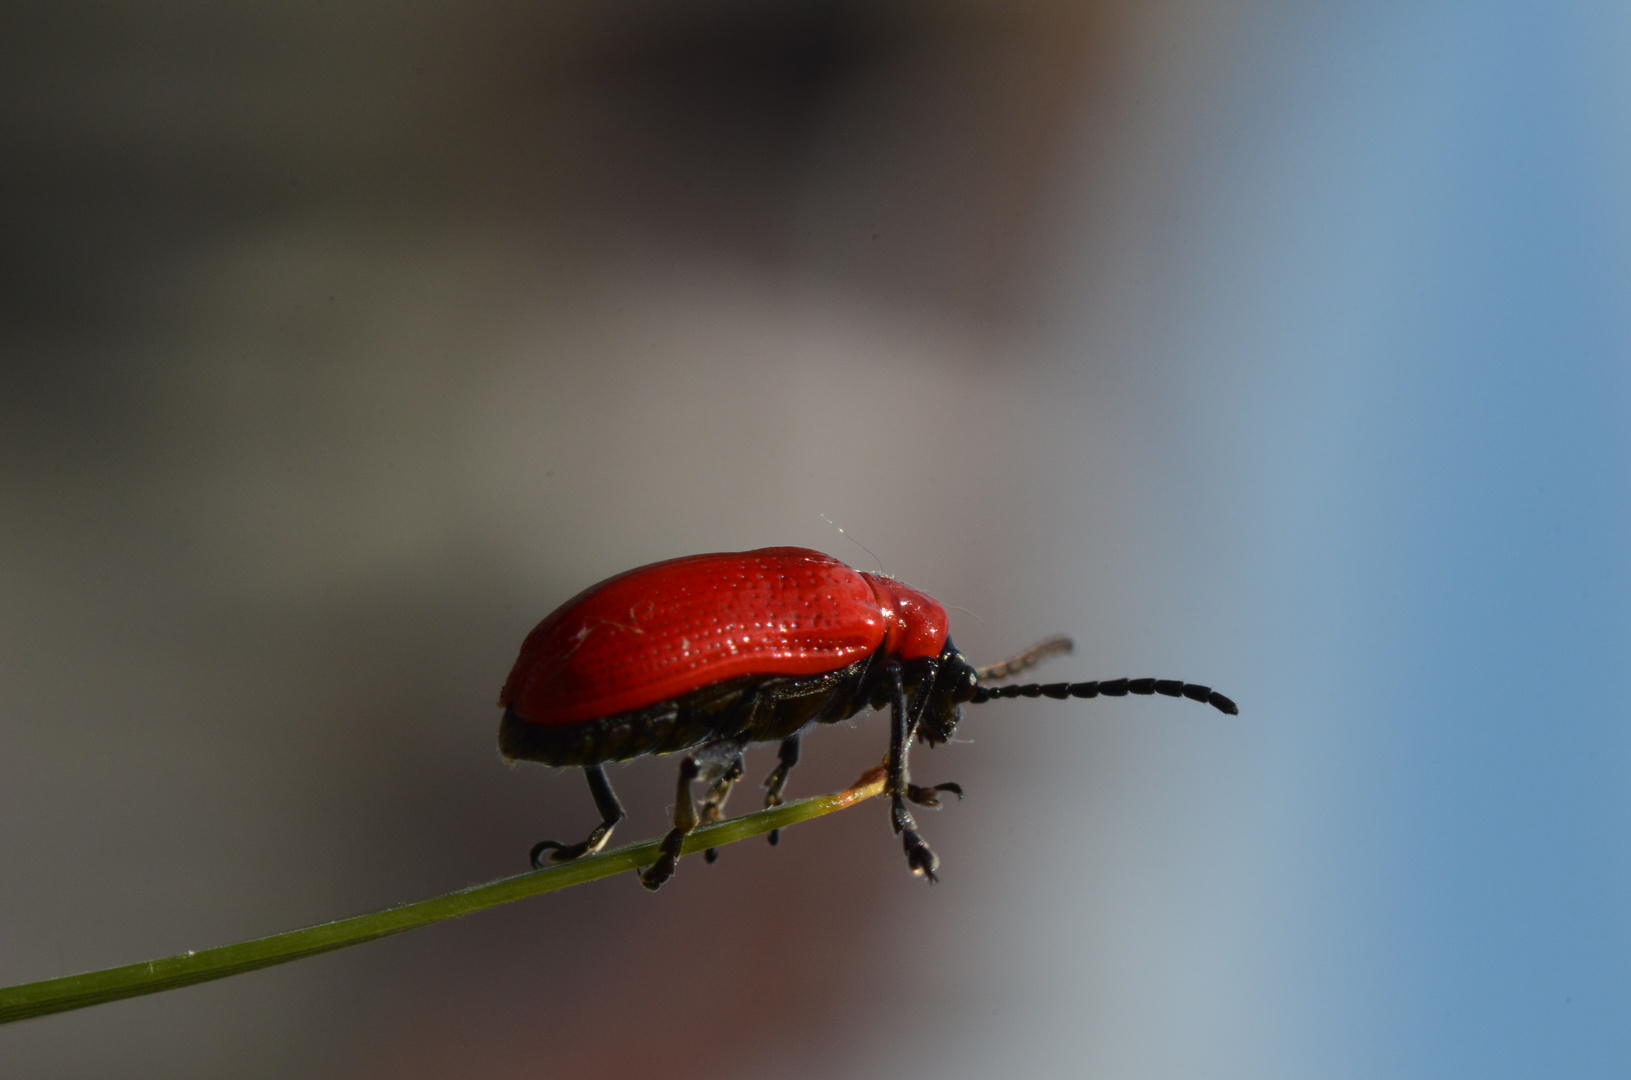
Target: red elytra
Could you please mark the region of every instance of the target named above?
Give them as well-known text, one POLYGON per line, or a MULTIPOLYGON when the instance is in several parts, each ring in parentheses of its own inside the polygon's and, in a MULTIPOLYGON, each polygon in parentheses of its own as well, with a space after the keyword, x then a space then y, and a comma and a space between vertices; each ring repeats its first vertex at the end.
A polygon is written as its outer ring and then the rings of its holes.
POLYGON ((590 587, 552 613, 528 635, 499 701, 529 723, 549 726, 574 724, 639 708, 738 676, 801 676, 832 672, 878 653, 905 661, 941 653, 949 630, 944 608, 931 598, 891 578, 860 572, 821 552, 797 548, 769 548, 751 552, 706 554, 671 560, 627 572, 590 587))
POLYGON ((641 882, 655 890, 673 873, 684 838, 699 825, 719 820, 749 742, 781 741, 777 766, 766 780, 766 806, 777 805, 806 728, 888 706, 892 719, 886 782, 894 831, 902 837, 910 870, 934 881, 938 860, 919 835, 905 802, 936 807, 941 793, 963 794, 956 783, 921 788, 908 780, 907 754, 911 741, 948 742, 960 718, 960 704, 1019 696, 1063 698, 1152 694, 1187 697, 1235 714, 1234 703, 1204 686, 1156 678, 996 687, 989 686, 1071 646, 1067 638, 1053 638, 1004 663, 974 669, 950 641, 945 608, 927 595, 885 575, 859 572, 823 553, 797 548, 771 548, 748 552, 705 554, 661 562, 615 576, 585 590, 550 614, 527 637, 501 694, 500 748, 507 758, 584 768, 602 822, 585 840, 573 846, 545 840, 532 849, 533 866, 575 858, 603 847, 624 812, 604 774, 604 762, 683 751, 673 828, 641 882), (690 784, 700 778, 710 787, 698 808, 690 784))

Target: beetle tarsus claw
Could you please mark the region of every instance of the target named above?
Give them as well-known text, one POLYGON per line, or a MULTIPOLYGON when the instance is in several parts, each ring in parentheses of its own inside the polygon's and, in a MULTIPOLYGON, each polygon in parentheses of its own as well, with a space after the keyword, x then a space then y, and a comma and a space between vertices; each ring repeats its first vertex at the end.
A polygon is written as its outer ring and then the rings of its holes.
POLYGON ((533 869, 541 869, 550 864, 557 864, 574 860, 588 854, 597 853, 604 848, 617 824, 624 818, 625 812, 605 776, 603 768, 598 764, 585 767, 585 772, 594 802, 602 817, 601 823, 582 841, 571 846, 552 840, 541 841, 531 849, 529 860, 533 869), (550 852, 548 858, 543 857, 546 851, 550 852))
POLYGON ((935 872, 939 864, 937 857, 914 829, 905 829, 903 833, 903 843, 910 871, 915 875, 923 876, 932 884, 937 883, 938 879, 935 872))
POLYGON ((938 808, 942 805, 938 794, 943 792, 955 795, 960 801, 963 797, 963 792, 959 784, 948 782, 929 787, 908 784, 906 796, 914 804, 928 808, 938 808))
POLYGON ((530 861, 533 869, 540 869, 550 864, 556 864, 574 860, 581 857, 588 852, 590 846, 588 840, 574 845, 565 845, 555 841, 547 840, 534 845, 530 853, 530 861), (550 852, 548 859, 543 858, 546 851, 550 852))
POLYGON ((673 854, 664 853, 641 877, 641 884, 647 891, 656 892, 666 881, 670 879, 675 871, 677 860, 673 854))
POLYGON ((700 764, 695 757, 686 757, 680 764, 673 828, 667 833, 659 846, 659 859, 641 876, 641 883, 649 891, 656 891, 674 874, 686 837, 696 829, 699 821, 699 812, 693 800, 690 785, 700 774, 700 764))

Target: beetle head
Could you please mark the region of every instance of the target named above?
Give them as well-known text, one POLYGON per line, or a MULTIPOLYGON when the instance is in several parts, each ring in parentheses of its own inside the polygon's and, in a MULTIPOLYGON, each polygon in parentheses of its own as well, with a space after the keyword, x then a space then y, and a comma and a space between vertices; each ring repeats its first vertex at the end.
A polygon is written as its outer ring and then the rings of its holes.
POLYGON ((979 682, 977 671, 948 638, 938 659, 936 675, 932 685, 925 687, 920 691, 926 698, 917 731, 918 737, 931 744, 945 743, 950 740, 960 719, 960 704, 973 698, 979 682))

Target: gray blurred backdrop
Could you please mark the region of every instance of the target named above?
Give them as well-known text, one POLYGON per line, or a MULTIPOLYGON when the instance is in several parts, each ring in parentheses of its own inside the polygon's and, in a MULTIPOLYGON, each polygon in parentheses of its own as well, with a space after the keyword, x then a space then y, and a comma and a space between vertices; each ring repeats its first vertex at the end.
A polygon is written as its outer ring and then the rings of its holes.
MULTIPOLYGON (((922 821, 945 866, 937 889, 911 879, 877 804, 686 863, 655 897, 627 876, 283 968, 0 1030, 0 1073, 22 1077, 1292 1077, 1621 1075, 1631 1063, 1631 740, 1627 736, 1627 346, 1631 341, 1631 24, 1617 5, 1162 3, 102 3, 10 4, 0 29, 0 983, 45 978, 284 930, 518 872, 534 840, 586 830, 593 816, 580 776, 500 763, 493 700, 526 630, 574 591, 632 565, 697 552, 793 543, 822 549, 891 572, 952 605, 956 641, 980 663, 1058 631, 1080 643, 1052 677, 1175 676, 1219 686, 1242 703, 1238 720, 1173 701, 1013 702, 968 709, 960 743, 920 757, 920 778, 961 781, 969 798, 922 821)), ((865 720, 809 739, 794 794, 837 789, 880 756, 883 725, 865 720)), ((632 815, 619 840, 657 835, 672 791, 671 761, 639 761, 612 774, 632 815)))

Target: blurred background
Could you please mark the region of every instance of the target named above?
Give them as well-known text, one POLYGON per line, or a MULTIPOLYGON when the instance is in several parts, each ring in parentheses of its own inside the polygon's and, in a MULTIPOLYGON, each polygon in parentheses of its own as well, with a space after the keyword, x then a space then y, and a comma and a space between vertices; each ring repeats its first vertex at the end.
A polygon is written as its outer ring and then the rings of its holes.
MULTIPOLYGON (((1614 3, 954 3, 102 3, 11 4, 0 41, 0 983, 42 979, 306 925, 521 871, 533 841, 587 832, 594 815, 580 775, 500 763, 494 697, 528 628, 584 585, 638 564, 701 551, 804 544, 897 575, 953 606, 954 638, 979 663, 1061 631, 1080 643, 1051 678, 1162 675, 1213 684, 1242 703, 1238 720, 1175 701, 1011 702, 966 709, 961 743, 918 757, 921 781, 960 780, 969 798, 920 820, 944 863, 938 888, 910 879, 879 803, 687 862, 656 897, 626 876, 272 971, 0 1029, 0 1071, 15 1077, 1499 1077, 1624 1075, 1631 1056, 1631 733, 1626 702, 1631 533, 1631 12, 1614 3)), ((884 725, 865 719, 808 739, 794 795, 841 788, 883 752, 884 725)), ((615 768, 631 842, 664 829, 672 761, 615 768)))

